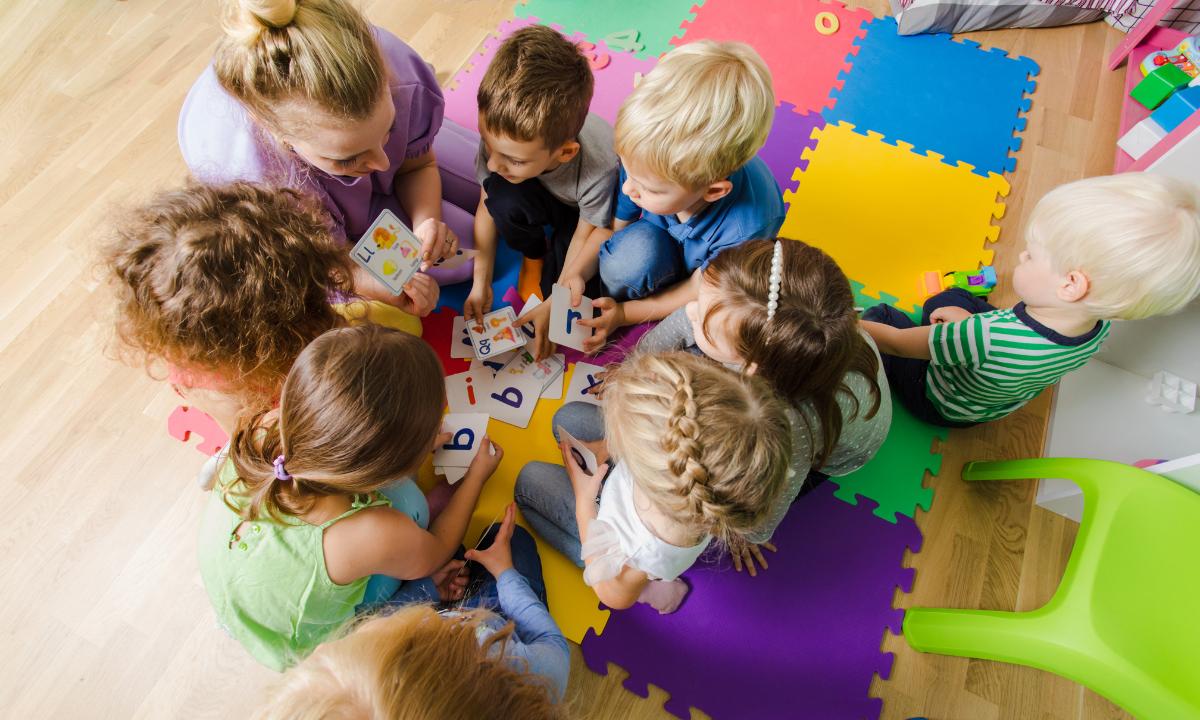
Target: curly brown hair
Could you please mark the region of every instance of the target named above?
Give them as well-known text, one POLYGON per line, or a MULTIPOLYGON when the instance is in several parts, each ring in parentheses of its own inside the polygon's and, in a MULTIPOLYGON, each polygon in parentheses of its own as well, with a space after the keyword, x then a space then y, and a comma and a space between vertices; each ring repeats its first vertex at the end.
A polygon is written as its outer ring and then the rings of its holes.
POLYGON ((219 186, 193 184, 159 193, 143 205, 129 209, 115 224, 113 236, 102 250, 102 262, 116 298, 116 331, 122 342, 153 376, 165 365, 195 375, 219 377, 222 391, 239 398, 248 410, 271 407, 292 364, 306 345, 325 331, 346 324, 331 306, 331 299, 352 294, 350 259, 331 236, 328 219, 316 199, 296 190, 264 187, 242 182, 219 186))

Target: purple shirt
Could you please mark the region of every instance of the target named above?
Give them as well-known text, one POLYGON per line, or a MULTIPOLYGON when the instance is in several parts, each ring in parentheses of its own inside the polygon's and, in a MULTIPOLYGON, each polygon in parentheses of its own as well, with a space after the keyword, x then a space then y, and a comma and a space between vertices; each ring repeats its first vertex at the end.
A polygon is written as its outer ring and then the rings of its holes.
POLYGON ((394 126, 385 148, 391 164, 388 170, 359 177, 329 175, 279 147, 269 133, 256 125, 245 108, 220 86, 211 63, 193 85, 183 105, 178 124, 178 140, 184 159, 194 176, 202 182, 219 183, 240 180, 271 183, 304 189, 317 194, 332 217, 336 235, 354 242, 386 207, 407 221, 394 190, 394 180, 402 161, 427 153, 443 121, 444 100, 432 69, 414 50, 388 31, 375 26, 375 35, 389 72, 389 83, 396 113, 394 126))

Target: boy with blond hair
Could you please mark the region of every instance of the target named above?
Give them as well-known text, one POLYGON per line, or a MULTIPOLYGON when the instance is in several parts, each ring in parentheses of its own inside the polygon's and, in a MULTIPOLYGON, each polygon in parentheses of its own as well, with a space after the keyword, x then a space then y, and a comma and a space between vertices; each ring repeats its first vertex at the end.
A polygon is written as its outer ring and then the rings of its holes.
MULTIPOLYGON (((756 156, 772 125, 775 101, 770 74, 760 56, 746 43, 701 41, 683 46, 664 56, 621 106, 616 125, 616 150, 622 164, 614 233, 596 248, 596 264, 586 269, 598 273, 608 297, 596 301, 602 315, 587 323, 597 330, 586 346, 590 349, 603 345, 609 332, 620 326, 661 319, 696 297, 690 277, 723 250, 754 238, 774 237, 786 215, 780 190, 766 164, 756 156)), ((586 275, 571 280, 578 286, 586 275)))
POLYGON ((869 308, 862 324, 879 346, 889 383, 909 410, 926 421, 948 427, 964 427, 997 419, 1012 413, 1069 372, 1083 366, 1099 349, 1114 320, 1128 320, 1178 312, 1200 293, 1200 186, 1143 172, 1084 179, 1058 187, 1043 197, 1032 213, 1026 229, 1026 247, 1011 279, 1020 301, 1010 310, 1000 310, 960 289, 947 290, 926 301, 921 327, 890 305, 869 308))
MULTIPOLYGON (((618 166, 611 126, 588 110, 595 83, 587 60, 576 45, 549 27, 531 26, 518 31, 502 43, 483 78, 477 95, 481 141, 475 165, 482 190, 475 221, 476 262, 473 287, 464 305, 464 316, 478 320, 492 307, 491 287, 497 234, 527 258, 543 259, 541 286, 544 295, 562 275, 580 276, 573 268, 586 245, 598 246, 610 233, 618 166)), ((530 314, 538 334, 539 355, 545 355, 549 303, 543 311, 530 314)), ((580 294, 586 291, 583 283, 571 289, 580 294)))

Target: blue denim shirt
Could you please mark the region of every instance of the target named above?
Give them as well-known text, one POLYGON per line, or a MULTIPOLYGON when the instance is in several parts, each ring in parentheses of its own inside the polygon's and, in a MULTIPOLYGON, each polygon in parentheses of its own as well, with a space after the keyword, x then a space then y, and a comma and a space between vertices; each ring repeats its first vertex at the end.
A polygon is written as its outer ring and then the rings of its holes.
POLYGON ((623 221, 644 220, 664 229, 680 243, 685 262, 689 271, 706 266, 711 259, 724 250, 754 238, 775 238, 785 218, 785 210, 780 189, 766 163, 757 156, 729 176, 733 186, 731 192, 682 224, 674 215, 664 216, 643 211, 621 189, 626 178, 626 171, 621 167, 615 216, 623 221))

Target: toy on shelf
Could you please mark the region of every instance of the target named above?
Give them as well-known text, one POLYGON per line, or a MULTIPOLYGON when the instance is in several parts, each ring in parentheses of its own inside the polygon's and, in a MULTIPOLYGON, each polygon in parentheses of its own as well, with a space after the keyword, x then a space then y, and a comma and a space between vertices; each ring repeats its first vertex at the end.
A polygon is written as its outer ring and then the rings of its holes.
POLYGON ((1166 64, 1152 71, 1140 82, 1135 86, 1130 94, 1133 99, 1146 108, 1152 110, 1158 107, 1170 96, 1178 90, 1188 85, 1192 79, 1188 74, 1173 64, 1166 64))
POLYGON ((1146 400, 1149 404, 1159 406, 1164 412, 1186 414, 1194 412, 1196 408, 1198 387, 1196 383, 1165 371, 1161 371, 1154 374, 1148 389, 1146 400))
POLYGON ((976 271, 957 271, 942 273, 935 271, 927 271, 923 277, 923 287, 928 297, 948 289, 955 288, 960 288, 976 296, 986 296, 993 290, 997 283, 997 276, 993 266, 984 266, 976 271))
POLYGON ((1168 131, 1162 127, 1152 118, 1148 117, 1142 120, 1132 127, 1118 139, 1118 147, 1135 160, 1139 159, 1154 147, 1168 135, 1168 131))
POLYGON ((1200 40, 1200 36, 1192 36, 1186 38, 1172 49, 1154 52, 1146 56, 1141 63, 1141 68, 1143 75, 1147 75, 1157 68, 1170 64, 1177 66, 1192 78, 1200 77, 1200 50, 1196 47, 1200 40))
POLYGON ((1200 87, 1187 87, 1171 95, 1151 114, 1151 119, 1168 134, 1185 121, 1200 108, 1200 87))

